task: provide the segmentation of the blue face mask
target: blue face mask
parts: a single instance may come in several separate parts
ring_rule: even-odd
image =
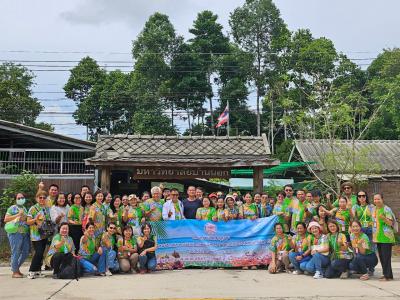
[[[25,198],[21,198],[16,200],[16,204],[19,206],[23,206],[25,204],[26,200]]]

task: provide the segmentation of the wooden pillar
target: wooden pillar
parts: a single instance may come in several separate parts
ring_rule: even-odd
[[[253,167],[253,192],[256,193],[262,193],[263,191],[263,167]]]
[[[110,167],[101,167],[101,190],[104,192],[109,192],[110,190],[110,184],[111,178],[110,173]]]

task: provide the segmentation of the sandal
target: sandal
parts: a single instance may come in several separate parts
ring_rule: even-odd
[[[365,280],[369,280],[369,275],[367,274],[363,274],[360,278],[360,280],[367,281]]]

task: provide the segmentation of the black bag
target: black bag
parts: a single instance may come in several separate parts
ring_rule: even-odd
[[[49,238],[47,237],[52,237],[54,234],[54,227],[53,223],[49,220],[44,220],[40,227],[39,226],[39,231],[40,235]]]
[[[59,279],[74,279],[78,280],[81,275],[81,271],[80,264],[79,260],[76,258],[70,253],[68,253],[64,259],[60,267],[60,271],[58,272],[57,277]]]

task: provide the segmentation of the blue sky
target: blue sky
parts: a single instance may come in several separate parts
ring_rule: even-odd
[[[242,4],[244,0],[149,0],[145,1],[131,0],[80,0],[58,1],[0,0],[0,23],[2,30],[0,37],[0,60],[63,61],[78,61],[87,54],[100,61],[114,60],[131,61],[130,49],[132,41],[140,31],[149,15],[157,11],[168,14],[179,34],[189,37],[188,31],[198,12],[208,9],[218,14],[226,32],[230,31],[228,25],[229,13]],[[398,16],[400,9],[400,1],[394,0],[374,1],[362,0],[276,0],[275,3],[280,10],[283,18],[291,30],[302,28],[309,28],[315,37],[323,36],[333,40],[337,49],[352,58],[365,58],[358,63],[366,64],[370,62],[367,58],[374,58],[384,48],[400,46],[400,37],[398,30],[400,23]],[[35,96],[41,100],[46,112],[54,112],[58,114],[43,113],[40,119],[55,124],[56,132],[84,139],[87,131],[83,127],[74,125],[74,120],[68,113],[74,111],[74,104],[69,100],[65,100],[62,88],[68,77],[68,72],[35,71],[36,79]],[[43,69],[47,70],[51,67],[36,67],[46,63],[24,62],[30,69],[37,70]],[[48,63],[50,64],[68,66],[76,63]],[[178,122],[179,127],[183,132],[186,123]],[[251,95],[250,104],[254,108],[254,100]]]

